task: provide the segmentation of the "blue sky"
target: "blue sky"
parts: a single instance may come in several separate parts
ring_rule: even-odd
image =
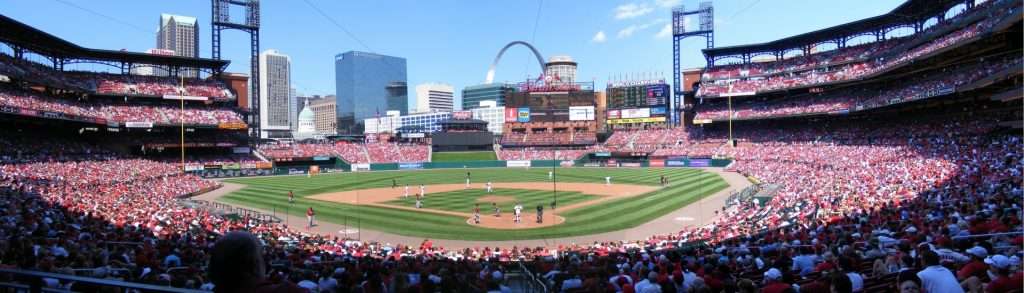
[[[425,82],[441,82],[453,84],[459,97],[464,86],[483,83],[489,65],[500,48],[510,41],[523,40],[532,43],[547,58],[554,55],[570,55],[579,63],[578,80],[594,80],[600,90],[609,77],[650,74],[671,78],[671,37],[660,33],[670,21],[670,7],[680,4],[695,8],[698,4],[695,0],[575,1],[560,0],[482,1],[458,0],[415,1],[263,0],[262,5],[262,49],[276,49],[292,58],[292,84],[301,94],[334,94],[333,55],[350,50],[368,51],[407,58],[409,86]],[[198,17],[200,25],[201,57],[210,57],[210,2],[206,0],[148,1],[73,0],[0,0],[0,13],[86,47],[140,51],[155,47],[155,34],[161,12]],[[729,46],[767,41],[884,13],[899,5],[901,1],[739,0],[715,0],[716,46]],[[495,81],[523,81],[528,75],[536,77],[541,70],[525,48],[514,48],[505,53],[497,70]],[[224,35],[223,57],[232,61],[228,71],[248,73],[248,37],[239,32],[228,31]],[[683,68],[705,66],[699,50],[704,47],[704,40],[693,38],[684,40],[682,58]],[[323,11],[354,35],[354,39],[315,11],[306,1]]]

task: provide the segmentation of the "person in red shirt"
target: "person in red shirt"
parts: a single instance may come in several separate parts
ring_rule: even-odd
[[[984,248],[976,246],[967,250],[967,252],[971,257],[970,261],[959,270],[957,272],[957,278],[959,281],[963,281],[973,276],[981,278],[985,276],[988,269],[988,265],[986,265],[984,261],[987,256],[987,250]]]
[[[776,268],[772,268],[764,273],[764,280],[765,284],[761,292],[766,293],[782,293],[788,289],[792,288],[792,286],[781,281],[782,277],[782,273]]]
[[[1005,256],[1001,255],[993,255],[993,256],[985,259],[984,262],[989,265],[989,270],[995,277],[985,288],[985,292],[991,292],[995,293],[1000,292],[1010,292],[1015,290],[1018,291],[1024,289],[1024,273],[1018,272],[1011,275],[1010,270],[1011,260]]]
[[[307,215],[308,224],[307,228],[312,228],[314,225],[314,221],[315,213],[312,207],[308,207],[306,215]]]

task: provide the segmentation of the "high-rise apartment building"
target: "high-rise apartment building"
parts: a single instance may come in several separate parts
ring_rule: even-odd
[[[260,70],[260,85],[261,89],[259,98],[261,138],[288,137],[294,117],[290,116],[290,108],[294,106],[290,102],[290,57],[273,50],[267,50],[259,54]]]

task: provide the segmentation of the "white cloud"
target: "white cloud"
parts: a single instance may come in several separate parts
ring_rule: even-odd
[[[666,38],[671,36],[672,34],[672,30],[671,23],[667,24],[665,24],[660,31],[656,33],[654,37],[657,38]]]
[[[638,30],[640,29],[639,26],[635,25],[631,25],[621,30],[617,33],[617,37],[620,38],[624,38],[628,37],[632,35]]]
[[[656,5],[663,8],[672,8],[682,3],[682,0],[655,0]]]
[[[620,5],[615,8],[615,13],[614,18],[620,20],[633,18],[645,15],[653,11],[653,9],[648,5],[644,3],[639,4],[633,3],[626,4]]]
[[[628,26],[629,27],[624,28],[617,33],[617,38],[626,38],[631,36],[635,33],[641,31],[658,24],[667,21],[667,19],[657,19],[648,23],[636,25],[636,24]]]
[[[593,37],[591,41],[595,43],[602,43],[606,41],[606,35],[604,31],[602,30],[600,31],[598,31]]]

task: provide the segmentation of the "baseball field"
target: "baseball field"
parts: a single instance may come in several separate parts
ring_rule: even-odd
[[[300,216],[310,207],[316,210],[318,221],[408,236],[443,239],[483,241],[541,239],[587,235],[635,227],[728,187],[727,183],[719,175],[697,169],[667,168],[558,168],[553,175],[550,168],[495,168],[491,169],[449,169],[321,174],[310,178],[303,175],[228,179],[224,181],[246,186],[217,200],[227,203]],[[516,222],[512,215],[513,207],[522,206],[522,218]],[[421,207],[416,208],[416,198],[422,189],[425,195],[420,198]],[[295,202],[289,205],[287,193],[294,192]],[[542,207],[542,222],[537,222],[538,206]],[[477,206],[480,210],[479,222],[474,221]],[[668,184],[660,184],[663,175]],[[552,211],[552,201],[557,203]]]

